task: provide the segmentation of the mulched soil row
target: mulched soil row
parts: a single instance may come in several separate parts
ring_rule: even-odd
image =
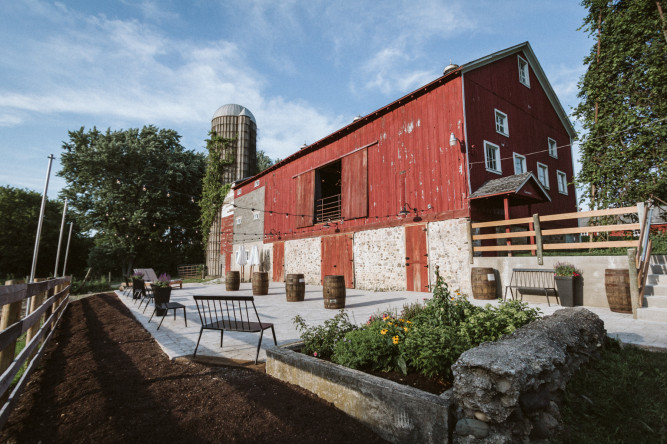
[[[169,360],[146,330],[137,322],[115,294],[104,294],[71,302],[47,349],[42,363],[32,376],[15,409],[0,435],[1,441],[13,443],[82,442],[305,442],[385,442],[365,426],[305,390],[279,381],[257,371],[232,367],[211,367],[195,362],[177,363]]]

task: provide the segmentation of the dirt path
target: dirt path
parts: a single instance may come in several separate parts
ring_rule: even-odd
[[[281,382],[257,371],[231,367],[211,367],[198,363],[183,364],[169,361],[147,331],[141,327],[114,294],[94,296],[72,302],[63,317],[39,369],[34,373],[17,406],[0,436],[2,442],[38,443],[59,442],[300,442],[357,442],[370,443],[383,441],[364,426],[308,392]]]

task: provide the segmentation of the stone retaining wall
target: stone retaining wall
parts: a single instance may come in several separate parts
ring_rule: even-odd
[[[459,443],[478,442],[506,443],[515,442],[527,442],[548,438],[558,431],[560,418],[559,404],[566,385],[581,365],[594,356],[602,345],[606,335],[603,322],[598,316],[583,308],[568,308],[556,311],[553,315],[532,323],[493,343],[485,343],[464,353],[454,365],[454,395],[459,407],[454,441]]]

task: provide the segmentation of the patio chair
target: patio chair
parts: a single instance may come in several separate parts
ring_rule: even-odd
[[[138,309],[139,308],[140,309],[143,302],[146,301],[146,304],[144,308],[143,313],[145,313],[146,309],[149,304],[154,298],[153,292],[151,287],[149,286],[145,287],[144,291],[142,293],[142,297],[140,300]]]
[[[159,330],[164,319],[170,310],[173,310],[174,314],[174,321],[176,318],[176,310],[183,309],[184,319],[185,323],[185,327],[187,327],[186,309],[184,305],[176,302],[158,303],[156,301],[154,310],[149,319],[148,323],[150,323],[153,317],[156,313],[158,309],[164,310],[159,324],[157,330]]]

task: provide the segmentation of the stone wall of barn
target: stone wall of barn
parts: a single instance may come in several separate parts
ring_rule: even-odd
[[[286,274],[291,274],[300,273],[304,274],[306,284],[317,285],[321,285],[321,242],[319,237],[293,240],[286,241],[284,245],[284,267]]]
[[[355,274],[355,287],[359,289],[377,291],[404,290],[406,286],[405,257],[405,234],[403,226],[373,230],[362,231],[354,234],[353,243]]]

